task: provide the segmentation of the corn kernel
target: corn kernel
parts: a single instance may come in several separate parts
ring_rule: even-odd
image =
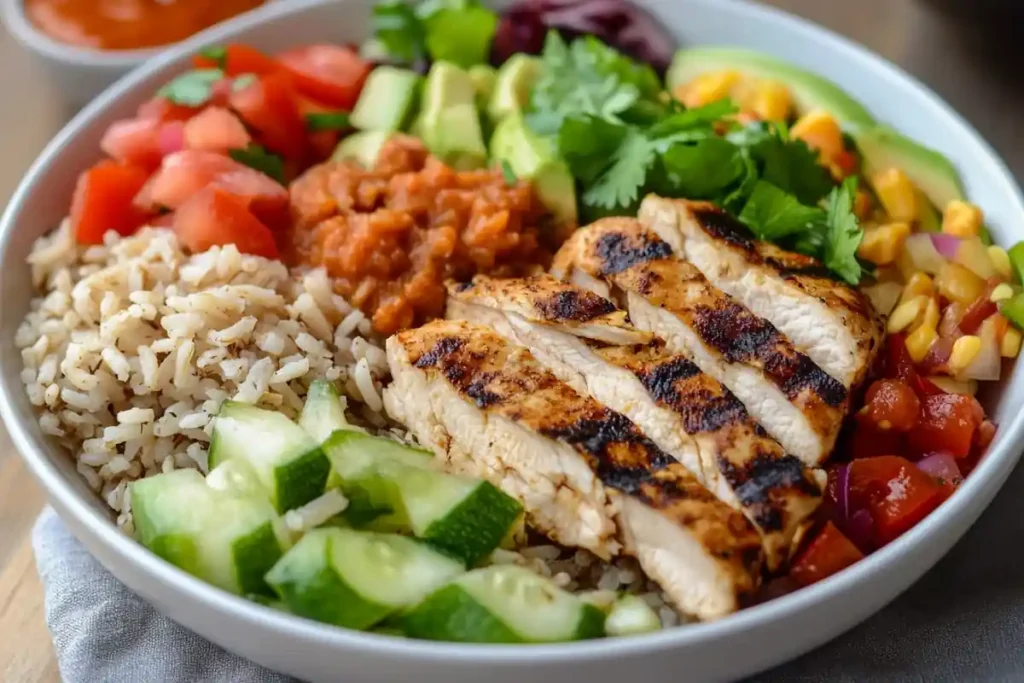
[[[871,214],[873,208],[873,200],[870,192],[861,186],[857,190],[854,199],[853,211],[858,220],[865,221]]]
[[[919,315],[912,324],[911,330],[915,330],[919,327],[928,327],[932,329],[937,329],[940,317],[940,314],[937,300],[933,297],[929,297],[926,304]]]
[[[992,291],[989,298],[993,302],[997,302],[1009,299],[1014,296],[1014,290],[1009,284],[1003,283],[996,286]]]
[[[1022,333],[1013,327],[1008,327],[1001,342],[1001,356],[1007,358],[1016,358],[1020,351],[1022,340]]]
[[[935,279],[935,284],[939,293],[947,299],[967,304],[971,303],[984,293],[985,285],[984,280],[970,270],[958,264],[946,262],[941,268]]]
[[[810,148],[817,151],[821,160],[825,162],[835,159],[845,148],[841,129],[836,119],[826,112],[821,110],[816,110],[803,115],[791,128],[790,133],[792,138],[803,140]]]
[[[887,330],[891,335],[900,332],[909,326],[918,316],[926,305],[928,300],[926,296],[917,297],[897,306],[890,316],[887,323]]]
[[[932,344],[937,338],[937,332],[933,329],[922,326],[906,337],[906,346],[911,359],[916,363],[921,362],[925,357]]]
[[[920,213],[919,200],[917,190],[907,175],[900,168],[889,168],[873,174],[870,179],[873,188],[880,201],[892,220],[912,222],[918,220]]]
[[[983,214],[979,207],[971,203],[959,200],[951,200],[944,209],[942,221],[942,232],[964,238],[975,237],[979,234],[983,221]]]
[[[909,277],[901,295],[900,303],[904,302],[919,296],[931,296],[934,291],[934,286],[932,278],[927,274],[922,271],[916,271]]]
[[[752,102],[752,109],[761,119],[769,121],[781,121],[787,119],[792,105],[792,99],[789,89],[784,83],[773,80],[761,80],[756,84]]]
[[[864,230],[864,236],[857,253],[860,257],[878,265],[885,265],[895,262],[904,242],[911,232],[910,225],[905,222],[894,222]]]
[[[736,71],[729,70],[705,73],[675,91],[676,96],[688,107],[698,107],[728,97],[732,88],[741,80],[741,74]]]
[[[1010,281],[1013,276],[1012,269],[1012,265],[1007,251],[998,245],[990,245],[987,249],[990,260],[998,275]]]
[[[981,350],[981,338],[975,335],[964,335],[954,342],[948,364],[951,373],[956,374],[964,370],[975,358]]]

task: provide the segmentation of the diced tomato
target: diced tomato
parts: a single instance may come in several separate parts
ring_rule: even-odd
[[[245,127],[235,115],[226,109],[219,107],[209,107],[184,124],[184,143],[186,148],[194,150],[202,150],[226,153],[230,149],[243,149],[251,143],[251,137]]]
[[[873,457],[884,455],[900,454],[905,451],[905,434],[892,429],[886,430],[881,429],[868,420],[862,418],[858,415],[857,424],[850,441],[849,451],[851,459],[857,459]]]
[[[940,337],[933,342],[919,366],[922,371],[932,374],[948,374],[948,361],[951,356],[952,350],[956,340],[960,336],[958,332],[957,335],[952,337]],[[935,392],[925,391],[926,395]]]
[[[278,61],[294,76],[297,87],[301,93],[320,102],[350,111],[358,97],[366,78],[372,69],[372,65],[360,57],[354,50],[334,45],[320,44],[290,50],[278,56]]]
[[[271,57],[248,45],[242,44],[230,44],[225,47],[226,54],[223,66],[215,59],[198,54],[193,57],[193,65],[197,68],[223,68],[228,75],[233,76],[249,73],[264,75],[280,70],[281,66]]]
[[[100,148],[108,155],[119,162],[151,169],[158,167],[163,156],[160,143],[160,131],[163,124],[160,120],[139,118],[115,121],[105,132],[100,142]]]
[[[177,209],[193,196],[208,186],[216,186],[241,199],[262,222],[271,227],[279,227],[287,221],[289,210],[289,196],[287,190],[278,182],[262,173],[220,154],[204,151],[187,150],[165,157],[160,168],[139,192],[135,200],[136,205],[146,209],[166,208]]]
[[[907,431],[916,423],[919,410],[919,400],[914,390],[901,379],[883,379],[873,383],[867,391],[864,416],[881,430],[893,429],[897,431]]]
[[[852,565],[863,558],[863,554],[830,520],[797,558],[792,565],[789,576],[802,586],[807,586],[824,579]]]
[[[960,394],[940,394],[926,397],[921,403],[921,411],[919,421],[908,434],[908,445],[912,452],[919,454],[936,451],[947,451],[957,458],[965,458],[970,452],[974,432],[985,417],[974,397]]]
[[[144,223],[149,214],[133,205],[133,199],[147,181],[148,172],[141,167],[126,165],[110,160],[103,160],[80,175],[73,195],[70,216],[72,230],[77,241],[82,244],[101,244],[105,231],[114,230],[123,235],[130,235]]]
[[[340,138],[340,131],[324,130],[320,131],[307,132],[308,145],[314,162],[319,162],[325,160],[330,157],[337,145]],[[305,118],[307,114],[334,113],[341,111],[336,107],[330,107],[300,95],[297,99],[298,108],[305,125]]]
[[[241,89],[231,93],[230,104],[246,124],[256,131],[260,142],[268,149],[290,158],[302,158],[305,150],[306,138],[305,124],[299,112],[295,91],[288,76],[282,73],[276,73],[264,77]]]
[[[959,324],[959,331],[966,335],[974,334],[980,327],[984,320],[998,311],[997,304],[989,299],[990,291],[986,293],[970,305]]]
[[[143,103],[137,110],[137,116],[141,119],[150,119],[162,121],[185,121],[197,113],[198,109],[173,103],[163,97],[157,96]]]
[[[251,213],[244,201],[217,187],[209,187],[202,190],[180,206],[174,216],[173,228],[184,246],[193,252],[203,252],[216,245],[234,244],[241,252],[271,258],[277,258],[278,252],[272,232]]]
[[[886,342],[887,346],[884,373],[885,377],[900,379],[910,386],[921,397],[944,393],[939,387],[919,374],[913,363],[906,345],[906,336],[902,333],[897,333],[888,336]]]
[[[838,153],[832,161],[835,165],[842,173],[843,177],[851,175],[857,171],[859,164],[859,158],[855,153],[849,150],[844,150]]]
[[[935,480],[906,459],[896,456],[880,456],[852,461],[850,465],[849,476],[849,497],[851,510],[867,510],[873,519],[875,538],[883,545],[893,540],[916,524],[944,500],[942,489]]]

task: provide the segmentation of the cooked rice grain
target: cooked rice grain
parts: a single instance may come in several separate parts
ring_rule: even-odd
[[[75,457],[78,471],[117,513],[120,526],[130,530],[131,520],[126,500],[127,483],[137,478],[188,466],[206,471],[209,423],[223,401],[229,399],[269,407],[295,418],[311,381],[325,376],[353,389],[349,396],[375,413],[381,409],[380,388],[388,367],[378,340],[359,337],[365,318],[334,293],[323,270],[293,274],[280,262],[241,254],[232,245],[189,256],[168,230],[145,229],[127,239],[108,235],[103,246],[78,247],[66,223],[55,232],[38,240],[28,260],[34,284],[41,290],[15,337],[26,367],[22,375],[30,399],[39,409],[39,425]]]

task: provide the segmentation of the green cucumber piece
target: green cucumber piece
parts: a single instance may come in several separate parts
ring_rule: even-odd
[[[274,511],[264,498],[211,488],[199,473],[193,470],[180,470],[136,481],[131,488],[134,520],[139,540],[153,552],[186,571],[213,584],[237,594],[269,594],[270,590],[263,578],[267,570],[275,564],[288,544],[287,535]]]
[[[345,413],[345,405],[332,382],[325,380],[317,380],[310,384],[302,411],[297,422],[318,444],[324,442],[334,431],[349,428]]]
[[[523,511],[521,504],[486,481],[467,478],[438,471],[408,468],[391,476],[398,494],[397,502],[414,535],[472,567],[496,549],[515,526]]]
[[[660,618],[649,605],[636,595],[627,594],[620,597],[612,606],[605,620],[605,632],[610,636],[636,635],[660,630],[662,626]]]
[[[369,628],[401,610],[420,601],[423,597],[464,571],[463,565],[414,540],[395,535],[356,531],[337,528],[324,528],[310,532],[269,571],[266,580],[295,614],[327,623],[360,630]]]
[[[600,637],[603,633],[604,614],[597,608],[562,590],[549,580],[521,567],[501,565],[471,571],[433,593],[403,617],[403,627],[407,635],[423,639],[486,643],[525,643],[560,642]]]
[[[248,463],[277,511],[282,513],[301,506],[322,494],[325,490],[330,464],[317,442],[300,427],[284,415],[245,404],[230,401],[224,403],[215,421],[209,452],[210,469],[214,469],[228,460],[238,459]]]

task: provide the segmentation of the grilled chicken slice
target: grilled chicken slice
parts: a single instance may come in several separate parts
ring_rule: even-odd
[[[756,315],[768,320],[825,371],[850,388],[862,381],[879,348],[882,337],[882,323],[867,298],[859,290],[836,279],[822,264],[811,258],[783,250],[772,244],[755,239],[744,225],[711,203],[667,199],[649,194],[640,205],[639,220],[668,243],[676,254],[693,264],[714,286],[730,295]]]
[[[659,447],[685,465],[716,497],[741,510],[760,533],[769,569],[776,569],[788,558],[809,519],[820,503],[824,472],[806,468],[799,459],[785,453],[779,444],[765,435],[734,396],[685,357],[666,351],[664,342],[634,328],[610,300],[547,275],[521,279],[476,278],[470,285],[449,285],[448,317],[487,324],[511,340],[524,345],[561,380],[629,418]]]
[[[636,556],[645,572],[660,584],[680,610],[701,619],[714,619],[737,609],[741,597],[756,588],[762,556],[758,535],[740,513],[716,499],[681,465],[660,450],[627,418],[576,392],[540,365],[525,348],[511,343],[487,327],[459,321],[435,321],[419,328],[403,331],[387,340],[387,355],[394,380],[384,395],[388,412],[403,423],[454,470],[483,476],[523,502],[532,525],[561,543],[586,548],[607,559],[622,552]]]
[[[711,285],[694,266],[673,256],[670,245],[633,219],[603,219],[577,232],[564,246],[557,262],[563,270],[568,262],[592,277],[602,277],[626,293],[630,315],[635,325],[663,337],[672,351],[689,354],[701,369],[728,387],[745,405],[749,413],[787,450],[810,466],[819,465],[830,453],[847,408],[848,391],[841,383],[823,371],[769,323]]]

